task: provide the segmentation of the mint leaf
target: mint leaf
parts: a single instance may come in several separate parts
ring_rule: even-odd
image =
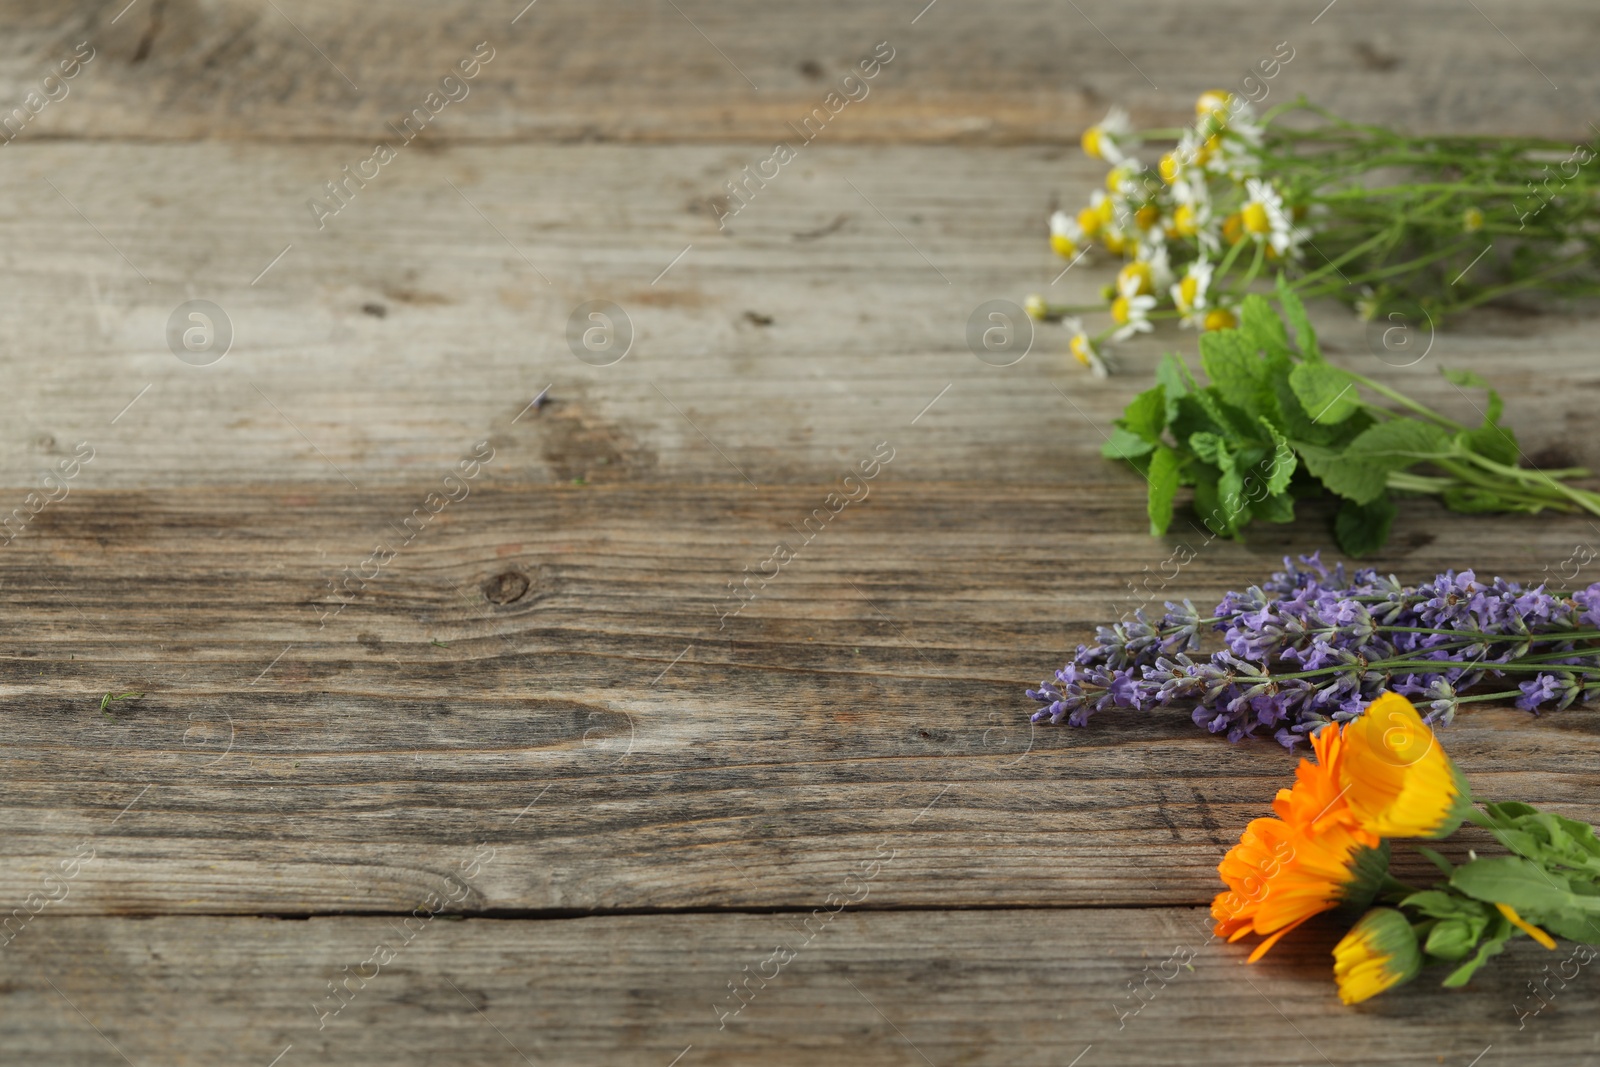
[[[1158,385],[1139,394],[1129,403],[1117,425],[1153,444],[1159,443],[1166,424],[1166,402],[1163,385]]]
[[[1288,351],[1288,339],[1282,320],[1266,299],[1258,294],[1250,294],[1244,298],[1240,305],[1241,330],[1252,349],[1264,350],[1270,356],[1286,356]]]
[[[1345,451],[1345,458],[1389,471],[1404,469],[1425,460],[1449,454],[1451,450],[1450,438],[1444,431],[1431,424],[1408,418],[1395,418],[1370,427],[1350,442]]]
[[[1469,388],[1479,388],[1485,390],[1487,397],[1487,409],[1484,426],[1493,426],[1499,423],[1503,410],[1503,400],[1499,393],[1493,389],[1488,381],[1475,372],[1440,367],[1441,374],[1455,386]]]
[[[1275,447],[1269,461],[1267,487],[1267,491],[1270,496],[1276,496],[1286,490],[1298,465],[1295,454],[1288,440],[1265,420],[1261,422],[1268,431]]]
[[[1163,445],[1156,448],[1148,469],[1149,491],[1147,508],[1152,536],[1159,536],[1165,533],[1172,521],[1174,500],[1179,484],[1180,459],[1173,450]]]
[[[1105,458],[1130,460],[1148,453],[1156,447],[1152,442],[1119,426],[1114,426],[1109,439],[1102,445],[1101,453]]]
[[[1335,536],[1341,548],[1350,556],[1360,558],[1380,548],[1387,542],[1396,514],[1396,508],[1386,493],[1371,501],[1359,504],[1350,500],[1344,501],[1335,519]]]
[[[1343,371],[1324,363],[1301,363],[1294,366],[1289,375],[1289,385],[1314,424],[1333,426],[1344,421],[1358,410],[1360,403],[1354,381]]]
[[[1349,459],[1338,451],[1296,441],[1296,450],[1310,472],[1323,482],[1325,487],[1335,493],[1359,504],[1371,502],[1384,494],[1387,483],[1387,472],[1380,467]]]
[[[1214,433],[1208,432],[1197,432],[1189,436],[1188,441],[1191,450],[1204,461],[1220,467],[1223,463],[1219,453],[1227,446],[1224,438]]]
[[[1461,432],[1456,438],[1463,446],[1480,455],[1499,463],[1512,466],[1517,465],[1521,455],[1514,433],[1510,428],[1494,425]]]
[[[1203,368],[1218,396],[1236,407],[1249,411],[1259,408],[1268,394],[1262,362],[1256,355],[1253,347],[1239,330],[1225,329],[1202,333],[1199,340]]]
[[[1273,523],[1285,523],[1292,522],[1294,518],[1294,499],[1286,493],[1268,496],[1252,503],[1252,515]]]
[[[1300,298],[1289,285],[1285,276],[1281,272],[1277,279],[1277,297],[1286,318],[1295,331],[1299,351],[1306,360],[1312,362],[1322,362],[1322,357],[1315,332]]]
[[[1198,386],[1187,367],[1179,356],[1169,352],[1162,357],[1156,372],[1156,382],[1165,388],[1166,406],[1166,421],[1169,426],[1176,420],[1178,412],[1178,400],[1198,390]]]

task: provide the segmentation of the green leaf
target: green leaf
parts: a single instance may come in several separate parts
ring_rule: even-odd
[[[1379,467],[1346,458],[1341,452],[1296,441],[1295,449],[1311,473],[1323,482],[1327,489],[1358,504],[1369,503],[1385,494],[1388,473]]]
[[[1114,426],[1109,439],[1102,445],[1101,453],[1105,458],[1130,460],[1151,452],[1156,446],[1150,441],[1119,426]]]
[[[1455,869],[1449,884],[1469,896],[1490,903],[1505,903],[1533,922],[1532,916],[1569,914],[1589,911],[1600,912],[1600,897],[1583,897],[1573,893],[1562,878],[1517,855],[1476,859]]]
[[[1516,465],[1522,456],[1513,431],[1509,428],[1498,426],[1485,426],[1473,430],[1463,431],[1457,435],[1457,441],[1464,447],[1484,457],[1505,465]]]
[[[1488,938],[1481,943],[1475,957],[1453,971],[1441,984],[1448,988],[1458,988],[1465,985],[1477,970],[1483,966],[1488,960],[1501,952],[1512,934],[1513,927],[1504,917],[1496,913],[1490,921]]]
[[[1412,843],[1417,852],[1440,869],[1447,878],[1453,871],[1453,865],[1444,857],[1432,848],[1418,844]]]
[[[1353,379],[1343,371],[1324,363],[1301,363],[1294,366],[1289,375],[1290,387],[1314,424],[1336,425],[1348,418],[1359,409],[1360,403]]]
[[[1396,514],[1396,508],[1385,493],[1373,501],[1359,504],[1346,499],[1335,519],[1335,536],[1341,548],[1350,556],[1359,558],[1379,549],[1387,542]]]
[[[1202,468],[1196,472],[1194,506],[1208,529],[1218,536],[1235,537],[1237,530],[1230,518],[1237,519],[1236,515],[1231,517],[1223,507],[1219,494],[1217,474],[1208,468]]]
[[[1164,355],[1158,365],[1156,373],[1156,381],[1165,389],[1166,405],[1166,420],[1168,425],[1174,424],[1178,414],[1178,400],[1198,390],[1195,380],[1181,358],[1175,354],[1169,352]]]
[[[1191,450],[1204,461],[1220,467],[1223,462],[1219,457],[1221,451],[1226,449],[1226,439],[1214,433],[1208,432],[1197,432],[1189,436],[1188,441]]]
[[[1253,349],[1265,350],[1269,356],[1286,356],[1288,351],[1288,338],[1282,320],[1265,297],[1258,294],[1250,294],[1244,298],[1240,305],[1241,331]]]
[[[1262,425],[1267,429],[1274,446],[1268,470],[1267,491],[1270,496],[1277,496],[1286,490],[1298,465],[1298,461],[1290,442],[1273,426],[1263,418]]]
[[[1321,363],[1322,357],[1315,332],[1300,298],[1289,285],[1285,275],[1279,273],[1277,280],[1277,297],[1285,317],[1296,332],[1297,345],[1301,354],[1308,361]]]
[[[1403,469],[1432,458],[1451,454],[1450,437],[1435,425],[1408,418],[1395,418],[1370,427],[1349,443],[1344,454],[1347,460],[1358,462],[1386,471]]]
[[[1429,955],[1446,961],[1456,961],[1465,958],[1476,945],[1488,921],[1486,916],[1474,917],[1459,916],[1443,920],[1433,927],[1423,947]]]
[[[1455,386],[1467,388],[1480,388],[1485,390],[1487,398],[1484,426],[1489,427],[1499,423],[1504,407],[1502,398],[1486,379],[1472,371],[1460,370],[1440,367],[1441,374]]]
[[[1203,332],[1199,341],[1203,368],[1218,396],[1226,402],[1246,411],[1257,411],[1270,396],[1265,377],[1265,367],[1242,332],[1233,328]]]
[[[1279,524],[1292,522],[1294,518],[1294,498],[1286,493],[1267,496],[1252,503],[1252,514],[1266,521]]]
[[[1147,473],[1149,484],[1147,508],[1152,536],[1160,536],[1167,531],[1173,516],[1173,503],[1179,484],[1179,469],[1181,461],[1176,452],[1163,445],[1156,448]]]
[[[1166,400],[1163,386],[1159,384],[1137,395],[1129,404],[1116,424],[1153,444],[1159,443],[1166,424]]]

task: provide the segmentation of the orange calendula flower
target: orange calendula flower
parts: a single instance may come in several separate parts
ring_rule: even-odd
[[[1371,703],[1362,717],[1345,725],[1340,780],[1350,810],[1363,829],[1384,838],[1445,838],[1458,827],[1471,808],[1470,791],[1430,729],[1408,700],[1395,693],[1386,693]]]
[[[1367,912],[1333,950],[1335,976],[1341,1001],[1347,1005],[1359,1003],[1411,979],[1421,970],[1422,958],[1413,928],[1403,913],[1391,908],[1377,908]]]
[[[1358,825],[1345,802],[1339,773],[1344,756],[1340,731],[1329,726],[1312,739],[1317,762],[1302,760],[1297,769],[1295,787],[1280,791],[1272,807],[1277,817],[1255,819],[1219,865],[1219,874],[1230,889],[1215,898],[1212,908],[1216,934],[1233,942],[1251,933],[1267,936],[1248,958],[1253,963],[1285,934],[1315,915],[1346,904],[1362,905],[1370,902],[1387,868],[1387,850],[1380,838]]]

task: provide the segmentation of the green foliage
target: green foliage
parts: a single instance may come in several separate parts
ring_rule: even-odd
[[[1205,525],[1217,536],[1239,537],[1252,520],[1292,522],[1295,499],[1327,493],[1342,499],[1333,529],[1341,549],[1353,557],[1368,555],[1385,545],[1397,513],[1394,494],[1429,493],[1459,512],[1529,512],[1543,509],[1600,511],[1600,495],[1556,484],[1550,478],[1519,469],[1520,452],[1512,431],[1500,425],[1504,401],[1479,374],[1447,369],[1443,375],[1477,406],[1465,389],[1484,390],[1483,425],[1466,428],[1385,387],[1325,362],[1305,307],[1280,277],[1274,305],[1266,297],[1250,294],[1239,306],[1239,328],[1202,332],[1198,345],[1206,383],[1202,386],[1177,354],[1167,354],[1158,366],[1155,385],[1131,400],[1101,452],[1105,457],[1127,461],[1150,480],[1148,511],[1153,536],[1169,529],[1180,486],[1194,486],[1194,505]],[[1584,472],[1557,472],[1572,478]]]

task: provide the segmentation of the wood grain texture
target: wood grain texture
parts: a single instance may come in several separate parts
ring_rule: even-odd
[[[0,394],[0,484],[26,486],[83,440],[97,450],[73,488],[247,485],[398,486],[442,477],[475,442],[490,437],[530,480],[563,481],[816,483],[833,477],[879,440],[915,435],[897,478],[1106,484],[1130,477],[1095,456],[1109,422],[1144,384],[1163,348],[1194,354],[1193,333],[1172,329],[1123,349],[1126,375],[1097,383],[1066,355],[1066,331],[1040,324],[1029,356],[1010,368],[981,363],[968,347],[968,321],[982,302],[1044,292],[1062,303],[1094,303],[1113,270],[1087,260],[1069,271],[1047,249],[1043,224],[1053,204],[1083,202],[1104,171],[1074,150],[838,147],[810,149],[720,231],[707,201],[753,157],[747,148],[603,146],[459,148],[401,156],[319,232],[304,202],[350,155],[345,148],[159,146],[23,146],[0,173],[1,276],[12,298],[0,305],[0,371],[19,387]],[[1600,447],[1586,430],[1600,398],[1589,318],[1482,312],[1439,332],[1420,363],[1386,354],[1347,311],[1331,303],[1317,312],[1330,357],[1473,423],[1480,400],[1439,377],[1442,365],[1478,370],[1506,393],[1509,420],[1540,465],[1600,464]],[[214,301],[234,323],[234,348],[213,366],[190,366],[172,355],[165,330],[175,307],[195,297]],[[581,362],[568,347],[568,318],[589,299],[619,304],[636,331],[628,356],[609,367]],[[546,385],[559,404],[537,420],[524,409]]]
[[[1328,543],[1326,508],[1237,544],[1206,541],[1185,512],[1166,540],[1146,538],[1142,483],[1096,456],[1103,430],[1181,333],[1125,346],[1125,375],[1099,383],[1078,372],[1054,327],[1013,367],[988,366],[968,350],[968,319],[985,300],[1094,301],[1110,269],[1049,256],[1043,220],[1102,182],[1075,141],[1114,102],[1149,124],[1183,119],[1200,89],[1234,86],[1282,41],[1295,50],[1268,103],[1304,93],[1353,117],[1424,129],[1590,137],[1595,9],[1583,0],[1255,3],[664,2],[393,3],[215,0],[4,1],[0,78],[0,241],[0,523],[83,445],[94,457],[0,552],[0,1061],[33,1064],[561,1063],[566,1064],[1195,1064],[1596,1062],[1591,975],[1518,1024],[1554,957],[1521,942],[1459,994],[1425,983],[1352,1011],[1337,1005],[1328,969],[1333,925],[1308,928],[1250,970],[1205,927],[1218,856],[1291,774],[1292,759],[1269,741],[1230,746],[1177,718],[1105,718],[1089,731],[1030,727],[1023,693],[1093,629],[1148,596],[1205,599],[1264,577],[1282,555]],[[1459,319],[1414,366],[1392,366],[1346,311],[1315,308],[1330,357],[1468,420],[1476,402],[1438,377],[1440,365],[1479,371],[1499,386],[1530,461],[1599,465],[1592,310],[1490,310]],[[1600,720],[1583,708],[1544,718],[1476,705],[1445,737],[1477,789],[1593,820],[1600,793]],[[1413,582],[1450,565],[1534,581],[1600,535],[1582,518],[1463,518],[1410,501],[1378,566]],[[329,217],[309,208],[482,40],[496,51],[470,88]],[[896,51],[880,77],[743,206],[726,190],[882,40]],[[207,367],[175,359],[166,331],[179,303],[212,300],[235,330],[231,351]],[[574,309],[598,299],[625,309],[635,342],[620,363],[582,362],[568,346]],[[895,451],[861,499],[807,534],[843,476],[884,442]],[[799,954],[723,1029],[717,1014],[780,944]],[[325,996],[383,942],[403,944],[335,1018]],[[729,584],[762,569],[779,540],[802,548],[737,615]],[[1178,948],[1195,958],[1136,1015],[1133,989]],[[95,51],[62,94],[44,80],[82,41]],[[23,921],[62,863],[78,856],[65,896]],[[1162,566],[1180,544],[1199,554],[1174,578]],[[493,450],[465,483],[444,478]]]
[[[1338,1005],[1331,976],[1331,926],[1308,926],[1253,967],[1242,966],[1243,948],[1210,940],[1202,912],[1186,909],[878,913],[845,908],[826,922],[805,914],[662,916],[540,921],[334,919],[288,922],[254,919],[39,919],[0,954],[0,1043],[37,1067],[120,1062],[111,1044],[133,1064],[267,1065],[398,1063],[701,1065],[834,1063],[1016,1065],[1221,1065],[1470,1063],[1592,1064],[1596,978],[1583,970],[1519,1028],[1517,1013],[1537,1006],[1526,990],[1557,957],[1521,938],[1465,991],[1445,991],[1426,975],[1400,993],[1352,1010]],[[747,1004],[719,1030],[720,1013],[739,1005],[728,984],[741,983]],[[343,1010],[330,1017],[332,982],[348,982]],[[387,967],[368,962],[381,946],[394,951]]]
[[[195,490],[72,494],[0,554],[0,586],[17,606],[0,629],[7,757],[0,899],[19,899],[86,837],[97,853],[63,910],[118,913],[403,911],[485,841],[502,851],[466,906],[474,912],[800,906],[826,895],[851,865],[886,839],[916,843],[876,906],[1202,904],[1216,891],[1215,861],[1290,774],[1292,762],[1272,741],[1233,746],[1197,731],[1182,714],[1140,720],[1109,715],[1089,731],[1029,727],[1022,687],[1048,674],[1095,625],[1129,608],[1129,589],[1177,545],[1142,536],[1140,486],[1050,488],[897,483],[898,454],[861,503],[845,509],[806,544],[794,529],[832,488],[514,485],[490,470],[467,499],[446,509],[370,581],[331,595],[328,584],[386,540],[424,493]],[[1600,723],[1584,709],[1545,718],[1478,707],[1449,730],[1450,750],[1480,790],[1589,816],[1600,763]],[[1528,578],[1586,536],[1583,520],[1451,519],[1423,503],[1407,506],[1393,553],[1374,562],[1413,581],[1468,558],[1488,572]],[[1192,542],[1200,556],[1167,595],[1203,599],[1266,577],[1279,547],[1320,542],[1324,515],[1248,545]],[[781,538],[800,552],[744,611],[725,620],[728,582],[767,557]],[[100,714],[105,691],[146,693]]]
[[[0,62],[0,106],[17,107],[80,41],[98,52],[61,101],[46,105],[22,132],[28,138],[370,142],[412,109],[481,41],[497,50],[465,99],[444,109],[425,137],[438,141],[771,141],[818,106],[880,41],[889,41],[895,55],[860,103],[847,106],[824,135],[842,142],[1072,143],[1115,102],[1155,125],[1183,118],[1197,93],[1217,86],[1263,92],[1245,79],[1284,42],[1294,58],[1265,88],[1267,105],[1304,93],[1357,119],[1453,132],[1528,132],[1585,139],[1599,80],[1587,51],[1600,19],[1585,0],[1386,3],[1378,0],[1263,5],[1244,1],[1056,4],[1043,0],[1007,0],[979,5],[911,0],[776,5],[755,0],[674,3],[648,0],[361,3],[356,0],[286,0],[273,6],[238,0],[85,0],[41,7],[11,0],[3,8],[9,41]]]

